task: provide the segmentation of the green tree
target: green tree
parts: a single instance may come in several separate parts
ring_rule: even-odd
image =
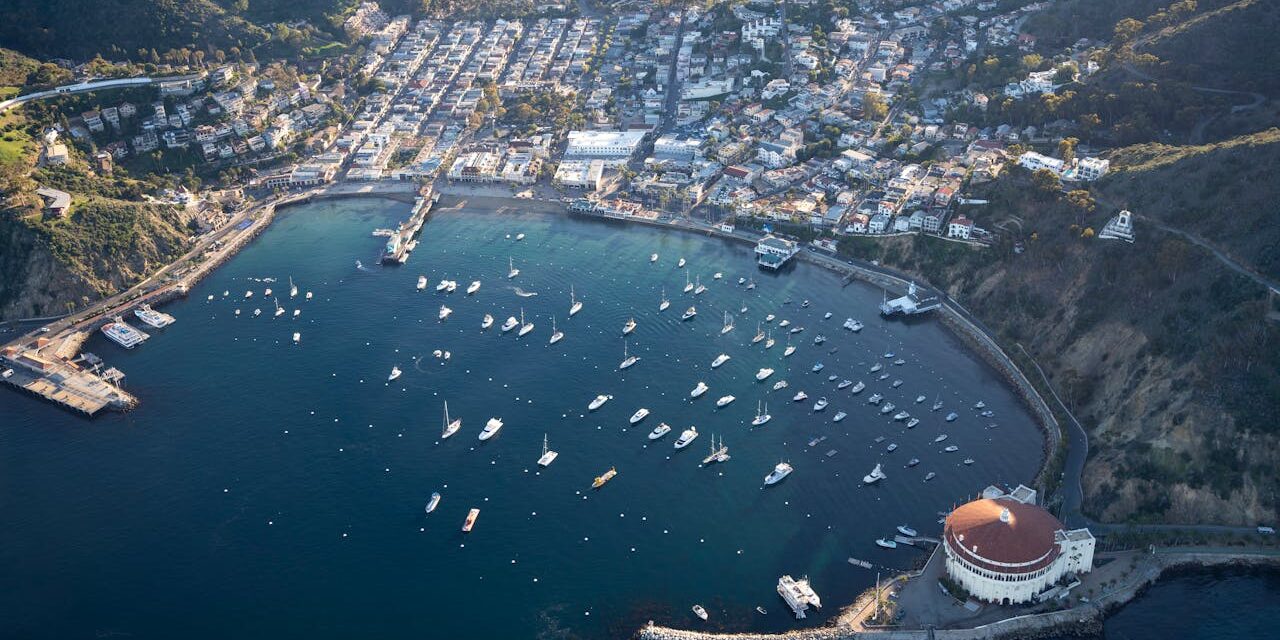
[[[1144,22],[1131,18],[1124,18],[1116,23],[1114,29],[1114,37],[1117,42],[1127,42],[1143,30],[1144,26]]]
[[[863,98],[863,106],[864,118],[871,120],[881,120],[888,114],[888,108],[883,99],[878,93],[866,93]]]
[[[1079,140],[1073,137],[1067,137],[1060,141],[1058,145],[1058,151],[1059,155],[1066,165],[1070,165],[1075,160],[1075,150]]]
[[[1047,169],[1039,169],[1034,171],[1031,177],[1032,185],[1039,191],[1043,193],[1053,193],[1059,191],[1061,186],[1058,176],[1053,172]]]

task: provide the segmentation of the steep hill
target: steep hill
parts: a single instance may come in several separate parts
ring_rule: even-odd
[[[1017,169],[984,189],[992,204],[967,211],[985,229],[1006,229],[996,246],[982,250],[926,238],[890,242],[848,242],[845,251],[907,270],[945,289],[991,327],[1012,354],[1021,345],[1036,358],[1090,433],[1091,448],[1084,479],[1086,513],[1106,521],[1218,522],[1248,525],[1276,519],[1280,496],[1280,322],[1266,317],[1272,303],[1262,287],[1229,269],[1183,238],[1138,222],[1136,244],[1092,238],[1113,210],[1094,206],[1088,199],[1037,190],[1024,172]],[[1235,166],[1280,153],[1280,139],[1273,135],[1250,142],[1235,141],[1197,150],[1165,150],[1168,161],[1129,164],[1101,187],[1111,193],[1158,194],[1159,202],[1136,210],[1169,221],[1194,220],[1212,203],[1213,212],[1246,212],[1262,187],[1251,173],[1204,171],[1205,165]],[[1273,207],[1262,212],[1215,216],[1223,226],[1240,222],[1238,237],[1253,233],[1250,247],[1280,247],[1280,226],[1269,220]],[[1125,150],[1124,154],[1141,157],[1140,150]]]

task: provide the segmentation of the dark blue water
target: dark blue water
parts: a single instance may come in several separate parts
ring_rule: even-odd
[[[131,352],[95,336],[86,347],[127,373],[127,387],[143,400],[139,410],[88,421],[7,390],[0,394],[0,636],[68,639],[126,633],[139,637],[523,637],[564,630],[585,638],[624,634],[647,620],[690,626],[695,602],[711,610],[710,628],[778,630],[821,623],[875,580],[875,573],[848,565],[850,555],[899,569],[918,558],[914,550],[883,551],[873,544],[902,522],[936,535],[938,513],[990,483],[1030,482],[1040,463],[1042,436],[999,378],[935,323],[883,323],[874,311],[882,293],[805,264],[779,275],[757,272],[749,247],[684,233],[535,214],[443,210],[433,217],[407,266],[377,267],[374,228],[392,226],[408,206],[375,200],[291,209],[251,246],[168,310],[179,321]],[[789,618],[773,588],[782,573],[809,575],[828,608],[801,624]],[[748,343],[767,312],[805,327],[793,358],[781,357],[788,334],[774,327],[774,349]],[[481,315],[518,316],[521,306],[537,330],[525,338],[480,331]],[[924,420],[912,431],[880,414],[864,400],[876,390]],[[303,315],[273,319],[265,286],[287,296],[289,275],[315,299],[282,302]],[[679,322],[685,270],[707,284],[695,322]],[[639,323],[629,348],[643,360],[623,374],[621,326],[633,315]],[[885,382],[866,372],[888,348],[907,360]],[[701,468],[712,433],[723,437],[733,457],[727,464]],[[797,470],[780,485],[762,490],[762,478],[783,458]],[[441,408],[445,398],[464,429],[441,443]],[[869,384],[859,397],[835,390],[829,372]],[[685,451],[671,449],[675,435],[691,424],[704,434]],[[762,429],[749,428],[758,400],[768,400],[774,420]],[[545,433],[560,457],[545,471],[535,466]],[[493,441],[477,442],[479,428],[494,415],[507,424]],[[860,479],[880,460],[889,480],[865,489]],[[620,475],[597,493],[590,481],[613,465]],[[483,510],[473,534],[458,530],[471,506]],[[675,429],[652,446],[645,435],[662,420]],[[587,403],[600,392],[615,396],[602,410],[587,414]],[[857,336],[839,328],[847,315],[867,323]],[[452,296],[433,292],[441,277],[460,281]],[[942,431],[961,451],[945,454],[932,439]],[[571,284],[586,307],[567,319]],[[642,405],[653,415],[632,429],[626,419]],[[552,315],[568,337],[548,347]],[[422,506],[437,489],[445,497],[429,517]],[[723,312],[735,314],[737,329],[721,337]],[[695,402],[687,394],[700,379],[712,389]],[[980,399],[997,413],[988,421],[971,408]],[[779,370],[766,384],[753,379],[764,365]],[[509,256],[523,272],[513,282],[505,279]],[[708,365],[722,351],[734,358],[718,371]],[[732,393],[738,401],[717,412],[714,399]],[[760,283],[751,293],[735,284],[745,274]],[[455,311],[445,324],[435,318],[444,301]],[[810,409],[823,394],[833,403],[824,414]],[[484,282],[475,297],[461,292],[473,278]],[[429,276],[429,291],[414,291],[418,274]],[[803,405],[789,401],[798,388],[812,396]],[[673,307],[656,311],[664,285]],[[928,411],[936,395],[948,404],[941,413]],[[453,353],[447,364],[430,355],[436,348]],[[768,392],[778,379],[790,380],[789,390]],[[827,364],[821,376],[809,372],[817,359]],[[405,375],[386,385],[393,364]],[[944,425],[949,409],[963,417]]]
[[[1241,574],[1230,572],[1200,572],[1180,575],[1158,582],[1145,593],[1105,621],[1104,628],[1107,640],[1219,640],[1276,637],[1280,624],[1280,572],[1261,571]]]

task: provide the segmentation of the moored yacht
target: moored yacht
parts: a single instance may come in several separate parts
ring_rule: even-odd
[[[629,423],[633,425],[641,421],[650,414],[649,409],[645,408],[640,408],[631,416]]]
[[[628,354],[626,342],[624,340],[624,358],[619,367],[620,370],[624,370],[636,364],[641,359],[637,356],[631,355]]]
[[[544,434],[544,440],[541,457],[538,459],[537,464],[542,467],[547,467],[555,460],[558,455],[557,451],[550,450],[548,444],[548,439],[546,434]]]
[[[727,395],[722,397],[717,400],[716,405],[719,409],[731,403],[736,399],[734,395]]]
[[[466,295],[471,295],[475,293],[480,289],[481,285],[481,281],[477,280],[470,283],[466,290]]]
[[[622,332],[623,336],[628,335],[634,331],[637,325],[637,324],[633,316],[625,323]]]
[[[680,320],[689,320],[695,317],[697,313],[695,306],[690,306],[682,316]]]
[[[765,332],[761,330],[759,322],[757,332],[751,340],[752,344],[758,343],[762,341],[766,338]]]
[[[433,492],[425,508],[425,513],[432,513],[438,506],[441,499],[441,494],[437,492]]]
[[[789,386],[787,380],[780,380],[775,382],[773,386],[773,390],[776,391],[783,389]]]
[[[571,304],[569,312],[569,316],[572,317],[582,309],[583,303],[575,298],[576,297],[573,286],[571,284]]]
[[[829,403],[824,396],[817,401],[813,407],[813,411],[818,412],[824,411],[828,407]]]
[[[854,385],[850,392],[851,394],[855,394],[859,393],[864,390],[866,386],[863,381],[860,381]]]
[[[699,295],[703,293],[707,290],[706,286],[700,283],[700,275],[695,277],[696,283],[694,290],[694,294]]]
[[[588,406],[589,411],[594,411],[598,409],[613,397],[611,396],[602,394],[595,397]]]
[[[843,411],[839,411],[841,412],[837,412],[833,418],[832,422],[839,422],[847,417],[847,413]]]
[[[677,268],[681,268],[685,267],[686,263],[686,261],[683,257],[678,259]]]
[[[502,428],[503,424],[501,419],[494,417],[487,422],[485,427],[479,435],[479,440],[484,441],[493,437]]]
[[[671,427],[665,423],[660,423],[648,436],[648,440],[656,440],[661,438],[671,431]]]
[[[396,379],[401,376],[402,372],[397,366],[393,366],[393,367],[388,377],[388,382]]]
[[[788,337],[788,342],[784,350],[783,355],[784,357],[788,357],[795,353],[796,349],[796,346],[791,344]]]
[[[513,258],[509,258],[509,266],[508,279],[511,279],[519,275],[520,271],[519,269],[514,267]]]
[[[958,417],[958,414],[954,412],[950,412],[945,418],[946,422],[951,422],[955,421]]]
[[[452,309],[444,305],[441,305],[438,315],[439,320],[443,321],[452,313]]]
[[[549,340],[549,344],[555,344],[564,338],[564,332],[557,329],[555,319],[553,315],[552,321],[553,327],[553,331],[551,336]]]
[[[674,443],[674,449],[682,449],[688,446],[693,440],[697,438],[698,434],[696,427],[692,426],[683,431],[679,438]]]
[[[807,394],[803,391],[798,391],[793,397],[793,401],[798,402],[802,402],[808,398]]]
[[[897,543],[896,541],[883,538],[878,538],[875,542],[879,547],[890,549],[897,549]]]
[[[757,381],[761,381],[765,380],[769,377],[774,374],[774,369],[770,368],[762,368],[757,372],[756,377]]]
[[[883,472],[881,464],[877,463],[871,472],[863,477],[864,484],[873,484],[888,477]]]
[[[752,422],[752,426],[761,426],[768,422],[772,417],[768,412],[767,405],[762,405],[759,401],[758,404],[757,414]]]
[[[487,329],[492,326],[494,322],[494,318],[491,314],[485,313],[482,320],[481,329]]]
[[[659,312],[664,311],[669,308],[670,302],[665,295],[665,288],[663,288],[661,300],[659,306]]]
[[[163,328],[175,322],[175,318],[171,315],[154,310],[149,304],[144,304],[134,310],[134,314],[144,323],[154,328]]]
[[[462,528],[462,532],[471,532],[480,512],[479,508],[471,508]]]
[[[793,472],[792,466],[785,462],[781,462],[775,466],[773,471],[765,477],[764,482],[766,486],[775,485]]]
[[[656,262],[659,258],[659,254],[657,253],[652,253],[650,257],[650,262],[652,263]]]
[[[428,281],[425,275],[420,275],[417,280],[416,289],[419,291],[425,290],[428,284]]]
[[[839,390],[845,389],[853,384],[851,380],[847,379],[843,379],[838,383],[836,388]]]
[[[734,327],[732,316],[730,316],[726,311],[725,316],[725,321],[721,331],[721,335],[725,334],[732,330]]]
[[[697,398],[704,394],[708,390],[708,386],[703,382],[700,381],[690,393],[690,398]]]
[[[454,434],[461,428],[462,421],[459,417],[450,421],[447,404],[445,400],[444,407],[444,413],[442,433],[442,439],[446,439]]]
[[[711,368],[715,369],[719,367],[732,358],[730,357],[732,356],[722,353],[715,358],[711,364]]]
[[[510,331],[520,325],[520,321],[516,318],[514,316],[510,316],[504,323],[501,327],[502,332],[506,333]]]
[[[815,373],[819,372],[826,366],[821,362],[816,362],[813,366],[811,370]]]
[[[520,326],[518,333],[518,337],[525,336],[535,328],[535,325],[531,322],[526,322],[523,310],[521,307]]]
[[[765,349],[773,348],[775,341],[771,336],[771,330],[767,332],[765,343]]]
[[[686,271],[686,283],[683,288],[683,293],[688,293],[694,290],[694,286],[689,279],[688,273]]]
[[[904,524],[897,526],[897,530],[901,535],[914,538],[918,536],[918,532],[912,528]]]

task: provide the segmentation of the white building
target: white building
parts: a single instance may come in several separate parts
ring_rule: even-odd
[[[1109,169],[1109,160],[1097,158],[1089,157],[1078,159],[1074,168],[1068,172],[1064,177],[1071,180],[1086,181],[1093,181],[1098,179],[1105,175]]]
[[[1047,169],[1060,176],[1064,168],[1064,162],[1060,159],[1055,158],[1032,151],[1024,152],[1020,157],[1018,161],[1019,165],[1033,172],[1040,169]]]
[[[1004,604],[1026,603],[1033,600],[1068,574],[1088,573],[1092,567],[1095,539],[1087,529],[1068,530],[1051,514],[1036,504],[1036,491],[1021,485],[1008,494],[993,486],[986,488],[980,498],[957,508],[945,519],[943,541],[948,576],[979,600]]]
[[[973,234],[974,224],[971,220],[961,215],[951,221],[948,225],[948,230],[947,237],[956,238],[967,240],[971,238]]]
[[[558,166],[553,181],[558,184],[570,187],[582,188],[588,190],[597,190],[601,185],[605,162],[597,159],[588,161],[580,160],[564,160]]]
[[[622,164],[632,157],[639,146],[646,132],[642,131],[571,131],[568,135],[568,145],[563,158],[570,159],[601,159],[612,165]]]

